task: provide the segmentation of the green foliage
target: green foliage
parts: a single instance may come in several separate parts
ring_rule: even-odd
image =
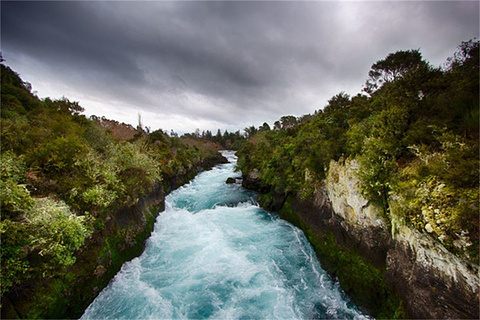
[[[478,242],[479,234],[478,213],[480,208],[477,180],[479,175],[478,158],[479,151],[478,142],[466,141],[462,138],[451,133],[446,132],[437,137],[441,147],[434,151],[426,145],[411,147],[417,159],[401,170],[398,183],[395,187],[395,192],[398,196],[398,201],[395,205],[396,213],[402,217],[410,224],[433,235],[451,251],[466,255],[474,260],[478,260]]]
[[[74,253],[91,233],[90,229],[86,225],[85,217],[73,215],[65,203],[48,198],[29,198],[28,201],[34,204],[27,208],[23,208],[22,219],[16,221],[2,217],[0,224],[0,229],[2,240],[2,295],[12,287],[16,286],[28,278],[34,276],[48,276],[54,273],[57,268],[75,263]],[[44,258],[33,258],[37,255]],[[41,264],[41,269],[36,265]]]
[[[27,190],[25,185],[22,185],[15,183],[11,180],[2,181],[0,182],[1,194],[1,198],[2,214],[6,216],[10,216],[27,211],[31,207],[32,203],[29,191]]]
[[[89,150],[84,141],[78,137],[73,135],[70,135],[66,137],[61,137],[48,141],[37,149],[36,152],[29,154],[30,158],[30,162],[39,167],[47,174],[50,174],[54,176],[61,175],[71,171],[77,160],[82,156],[89,151]]]
[[[37,251],[40,256],[47,256],[50,258],[48,264],[57,265],[72,265],[75,261],[73,254],[82,245],[84,241],[92,232],[85,226],[85,216],[77,216],[71,212],[69,208],[64,202],[55,200],[48,198],[36,198],[34,207],[25,217],[26,223],[31,231],[29,235],[29,242],[32,250]]]
[[[92,204],[102,208],[106,208],[110,206],[118,197],[115,191],[107,189],[106,185],[95,185],[83,191],[82,196],[84,201]]]
[[[353,250],[346,249],[336,243],[335,239],[332,233],[327,232],[325,236],[320,237],[311,229],[307,229],[306,234],[310,242],[314,247],[325,267],[337,276],[343,289],[353,297],[359,304],[367,307],[377,319],[395,319],[406,318],[406,314],[402,302],[394,292],[386,286],[384,278],[384,270],[369,263],[359,254]]]
[[[18,287],[21,283],[23,281],[30,277],[30,263],[26,258],[28,253],[27,228],[24,224],[6,219],[2,219],[0,222],[1,248],[1,261],[2,265],[1,272],[1,294],[2,296],[12,288]]]
[[[18,157],[11,152],[7,151],[1,155],[0,182],[0,189],[1,209],[3,217],[14,217],[29,210],[33,204],[29,191],[27,189],[25,184],[20,184],[25,180],[26,166],[22,157]]]
[[[78,115],[84,111],[84,109],[80,106],[78,102],[73,102],[68,100],[67,98],[63,97],[62,99],[58,100],[52,100],[48,98],[47,98],[43,101],[47,108],[51,108],[60,113],[71,115]]]
[[[396,163],[391,155],[387,152],[382,144],[382,140],[378,138],[368,138],[363,147],[362,153],[359,157],[359,161],[361,166],[358,175],[361,182],[362,191],[366,197],[380,205],[383,209],[385,214],[388,214],[388,198],[393,182],[396,167]]]
[[[374,64],[373,64],[369,73],[369,78],[366,83],[366,91],[370,93],[388,83],[393,82],[403,76],[407,73],[416,69],[425,64],[426,63],[422,60],[421,53],[417,50],[408,50],[406,51],[398,51],[395,53],[389,54],[385,59],[378,61]]]
[[[140,195],[143,195],[150,191],[155,183],[161,181],[161,174],[158,165],[153,157],[149,155],[146,147],[141,140],[134,143],[111,144],[107,150],[107,157],[112,167],[117,168],[118,176],[121,185],[124,185],[121,189],[124,193],[125,198],[123,203],[130,204],[135,202]]]

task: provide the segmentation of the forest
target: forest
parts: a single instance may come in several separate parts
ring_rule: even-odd
[[[324,109],[303,117],[285,116],[276,122],[273,130],[265,126],[253,130],[253,134],[239,150],[239,167],[244,174],[258,170],[263,190],[290,194],[301,193],[302,197],[308,198],[316,187],[324,182],[331,161],[343,162],[347,159],[356,159],[360,166],[358,175],[364,196],[382,208],[387,221],[393,213],[406,224],[435,237],[450,251],[478,264],[479,235],[479,43],[476,39],[460,43],[457,51],[440,67],[434,67],[424,60],[419,50],[396,51],[372,65],[362,93],[352,97],[344,92],[339,93],[330,99]]]

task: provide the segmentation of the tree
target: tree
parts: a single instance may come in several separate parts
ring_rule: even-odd
[[[84,108],[80,106],[78,102],[72,101],[65,97],[61,98],[63,99],[55,100],[51,100],[50,98],[46,98],[44,101],[45,105],[57,111],[70,115],[78,115],[84,111]]]
[[[347,110],[351,104],[350,96],[343,91],[338,94],[334,96],[329,100],[327,105],[324,110],[324,114],[328,122],[336,126],[341,127],[346,129],[348,126],[347,121],[348,115]]]
[[[255,126],[249,126],[251,127],[247,127],[244,129],[246,136],[247,139],[255,135],[257,132],[258,131]]]
[[[392,82],[403,76],[410,71],[416,69],[421,66],[427,64],[422,59],[421,53],[417,50],[408,50],[406,51],[399,51],[389,54],[385,59],[377,61],[371,68],[369,72],[369,78],[366,82],[364,90],[370,94],[384,85]]]
[[[280,120],[279,122],[278,120],[274,122],[274,130],[279,130],[281,129],[281,125]]]
[[[265,122],[262,124],[263,125],[259,127],[258,131],[269,131],[271,130],[269,125],[267,125],[269,124]]]
[[[215,137],[215,142],[216,142],[220,143],[222,140],[222,134],[220,128],[219,130],[218,128],[217,133]]]
[[[289,115],[287,116],[282,116],[280,120],[282,128],[282,129],[286,129],[294,127],[297,123],[297,119],[295,116]]]
[[[458,46],[458,50],[453,57],[448,58],[446,64],[446,69],[450,71],[458,67],[463,65],[467,62],[473,60],[473,64],[478,70],[479,62],[479,41],[475,38],[468,41],[464,41]]]
[[[334,96],[329,100],[327,105],[324,109],[324,112],[329,113],[327,112],[332,112],[344,110],[350,106],[350,96],[343,91],[338,94]]]

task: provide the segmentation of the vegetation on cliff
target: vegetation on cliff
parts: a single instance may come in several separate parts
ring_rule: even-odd
[[[65,275],[75,278],[65,267],[74,265],[78,254],[85,242],[94,232],[105,228],[106,218],[119,209],[135,205],[140,197],[151,192],[157,184],[169,182],[177,176],[185,175],[207,159],[218,157],[218,146],[212,143],[193,142],[177,137],[169,137],[162,129],[148,134],[141,126],[137,128],[93,116],[89,120],[81,114],[83,110],[80,105],[65,98],[54,100],[48,98],[41,100],[31,92],[31,85],[25,82],[10,68],[2,64],[1,69],[1,219],[0,223],[1,241],[1,294],[21,294],[25,289],[25,284]],[[47,316],[40,313],[35,316]]]
[[[331,160],[337,161],[348,157],[357,159],[360,164],[359,176],[364,194],[368,199],[382,207],[387,223],[395,216],[401,222],[430,234],[437,239],[449,250],[478,264],[479,234],[478,212],[479,208],[479,41],[461,42],[458,51],[439,69],[424,61],[419,50],[399,51],[372,65],[363,93],[352,97],[342,92],[331,98],[324,109],[298,119],[290,116],[284,117],[276,123],[274,130],[261,129],[247,141],[239,151],[239,166],[245,175],[256,171],[264,189],[287,194],[300,193],[307,198],[315,188],[323,183]]]

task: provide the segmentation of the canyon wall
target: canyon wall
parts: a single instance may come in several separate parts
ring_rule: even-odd
[[[260,189],[259,172],[251,172],[244,176],[243,186],[262,192],[258,200],[265,209],[278,211],[281,217],[293,223],[302,229],[315,248],[321,264],[329,273],[338,278],[342,287],[360,307],[376,317],[399,318],[479,318],[479,289],[478,266],[451,253],[429,234],[412,229],[391,213],[387,214],[380,208],[364,198],[360,190],[360,182],[356,175],[358,164],[353,160],[347,160],[342,163],[331,161],[327,178],[310,193],[286,194],[278,190],[272,191],[265,187]]]

